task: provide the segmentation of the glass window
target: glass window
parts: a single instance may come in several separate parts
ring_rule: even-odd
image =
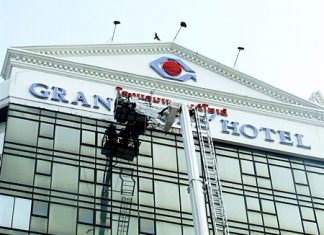
[[[263,225],[262,218],[262,217],[261,213],[255,212],[253,212],[249,211],[248,213],[249,221],[250,223],[259,225]]]
[[[47,161],[39,160],[37,160],[37,167],[36,169],[37,173],[41,173],[50,175],[51,173],[51,162]]]
[[[31,185],[33,182],[34,170],[35,160],[30,158],[18,157],[10,155],[4,154],[3,159],[1,173],[0,178],[8,181]]]
[[[295,170],[295,169],[293,170],[295,181],[296,182],[302,184],[307,184],[307,181],[305,172],[300,170]]]
[[[153,197],[154,195],[150,193],[143,192],[139,192],[139,204],[153,207],[154,205],[154,197]]]
[[[315,220],[314,212],[313,208],[307,207],[301,207],[302,218],[308,220],[316,221]]]
[[[181,226],[177,224],[162,222],[157,221],[156,223],[157,229],[157,234],[161,235],[164,234],[181,234]]]
[[[186,173],[187,173],[187,169],[185,156],[184,149],[178,148],[177,147],[178,159],[179,172]]]
[[[4,137],[5,135],[5,127],[6,123],[5,122],[1,122],[0,125],[0,154],[4,153],[3,152]]]
[[[155,180],[154,182],[155,188],[155,199],[156,207],[164,208],[168,209],[179,210],[179,194],[178,185],[176,184],[168,183]]]
[[[94,211],[90,209],[80,208],[79,209],[79,216],[78,218],[79,222],[90,224],[93,224],[94,218]]]
[[[257,174],[258,176],[269,177],[268,166],[268,165],[260,163],[255,163],[256,167]]]
[[[95,132],[87,131],[83,130],[82,133],[82,143],[84,144],[95,145],[96,140],[96,136]]]
[[[176,148],[174,147],[167,146],[156,144],[154,144],[153,147],[153,163],[155,168],[165,169],[175,171],[177,171],[177,167]]]
[[[271,183],[270,179],[263,178],[257,177],[258,185],[258,187],[267,188],[271,188]]]
[[[40,126],[40,136],[51,138],[53,138],[54,134],[54,126],[53,124],[45,123],[41,123]]]
[[[52,203],[50,206],[49,221],[49,233],[67,235],[72,235],[76,233],[76,221],[77,213],[76,208],[69,206],[61,205]]]
[[[12,226],[14,228],[22,229],[24,230],[28,230],[29,228],[30,217],[31,207],[31,200],[20,198],[15,198],[14,211]]]
[[[13,213],[14,197],[8,196],[0,195],[0,226],[7,227],[11,227],[12,215]]]
[[[242,172],[248,174],[253,174],[253,175],[255,174],[254,169],[253,163],[252,161],[242,160],[241,161]]]
[[[139,147],[139,154],[146,155],[147,155],[151,156],[151,144],[152,143],[148,142],[141,141],[141,143]]]
[[[267,213],[271,213],[275,214],[275,206],[273,201],[261,199],[262,211]]]
[[[79,171],[78,167],[67,165],[57,163],[53,163],[52,184],[52,189],[62,190],[65,191],[70,192],[77,193],[78,185],[78,171]]]
[[[316,210],[316,215],[317,219],[320,232],[320,234],[324,234],[324,223],[320,222],[323,221],[324,221],[324,210],[318,210],[320,209]]]
[[[40,232],[44,234],[47,234],[47,222],[48,222],[47,218],[32,216],[31,220],[31,224],[30,229],[34,231]]]
[[[192,212],[191,205],[190,196],[188,192],[188,186],[180,185],[181,201],[181,205],[182,211],[190,213]]]
[[[143,178],[139,178],[139,190],[149,192],[153,192],[153,183],[152,179]]]
[[[147,234],[155,234],[155,225],[154,220],[142,218],[140,218],[140,232]]]
[[[220,174],[220,178],[224,180],[232,181],[237,182],[241,182],[241,173],[239,163],[240,162],[236,159],[221,156],[217,156],[218,165]]]
[[[302,224],[300,215],[298,207],[293,205],[281,203],[276,203],[279,223],[281,229],[285,229],[299,232],[303,232]]]
[[[304,226],[305,232],[307,234],[318,234],[317,226],[315,222],[305,221],[303,222]]]
[[[273,166],[271,164],[270,168],[271,176],[273,187],[273,188],[278,190],[291,192],[295,192],[294,186],[294,182],[292,177],[292,173],[291,169],[281,167]]]
[[[315,173],[307,173],[308,176],[310,189],[312,193],[312,196],[323,198],[324,198],[324,186],[323,188],[324,180],[324,175]]]
[[[33,215],[35,215],[47,217],[48,215],[48,202],[42,201],[34,201],[33,204]]]
[[[94,182],[94,169],[83,167],[81,167],[80,170],[80,179],[85,181]]]
[[[246,209],[245,205],[244,198],[243,196],[226,193],[223,193],[225,209],[229,220],[233,220],[243,222],[247,222],[246,213]]]
[[[38,146],[42,148],[51,149],[53,149],[53,140],[51,139],[41,138],[41,136],[38,140]]]
[[[253,210],[260,211],[260,207],[259,200],[258,198],[248,197],[246,197],[247,207],[249,209]]]
[[[17,118],[13,117],[9,117],[8,119],[6,135],[6,141],[14,142],[17,143],[22,144],[31,145],[35,146],[37,142],[38,128],[38,122],[34,121]]]
[[[49,188],[50,188],[50,180],[51,180],[50,176],[48,176],[36,174],[35,177],[35,183],[34,183],[36,187]]]
[[[84,182],[80,183],[79,194],[87,195],[90,196],[94,196],[94,184],[86,183],[82,183]]]
[[[275,215],[263,214],[264,221],[264,225],[269,227],[278,228],[278,224],[277,217]]]
[[[56,126],[55,140],[54,149],[74,153],[79,153],[80,141],[80,130],[77,129],[60,126]]]

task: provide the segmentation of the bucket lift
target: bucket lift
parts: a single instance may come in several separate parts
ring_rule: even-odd
[[[189,181],[189,190],[192,208],[193,217],[196,235],[209,235],[209,232],[205,207],[205,200],[204,187],[207,191],[208,197],[208,202],[211,214],[214,235],[219,235],[221,230],[223,235],[229,234],[227,220],[225,212],[220,181],[217,169],[217,163],[207,117],[202,118],[198,114],[196,110],[191,110],[192,117],[190,117],[188,108],[185,104],[172,103],[168,106],[162,109],[157,107],[153,107],[150,103],[144,102],[128,97],[117,96],[115,103],[114,117],[118,123],[125,125],[125,128],[117,131],[114,125],[109,126],[106,131],[102,141],[102,154],[106,155],[111,163],[113,157],[125,160],[131,161],[138,156],[140,143],[139,140],[139,135],[144,133],[149,123],[169,131],[180,113],[180,122],[184,144]],[[121,214],[119,219],[117,231],[119,235],[127,235],[129,225],[131,204],[132,198],[134,192],[135,182],[132,174],[124,174],[121,172],[122,185],[121,192],[122,190]],[[203,161],[204,177],[204,183],[200,180],[192,132],[191,124],[195,124]],[[127,186],[127,191],[127,195],[123,195],[123,188]]]

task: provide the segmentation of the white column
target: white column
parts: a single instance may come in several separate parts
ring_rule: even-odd
[[[191,120],[189,115],[189,111],[186,105],[183,103],[181,107],[180,120],[183,140],[187,167],[188,171],[189,185],[189,190],[192,210],[195,232],[196,235],[207,235],[209,234],[207,218],[205,204],[202,181],[200,179],[199,175],[199,171],[197,157],[195,151],[194,141],[192,133]]]

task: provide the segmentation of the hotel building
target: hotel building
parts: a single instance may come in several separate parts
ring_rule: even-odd
[[[108,127],[114,124],[118,132],[126,126],[113,120],[116,96],[135,97],[156,107],[162,108],[173,102],[185,103],[202,114],[207,113],[211,120],[209,124],[214,146],[222,188],[222,193],[230,234],[324,234],[324,107],[302,99],[178,45],[173,43],[156,43],[151,44],[129,44],[21,47],[9,48],[1,71],[4,81],[0,83],[0,233],[4,234],[131,235],[158,234],[195,235],[188,186],[188,175],[180,126],[176,124],[167,133],[157,126],[149,123],[144,134],[139,135],[139,152],[133,160],[117,157],[110,158],[103,154],[102,141]],[[199,143],[195,139],[197,160],[202,172]],[[210,235],[213,233],[209,214]],[[209,204],[205,203],[208,215]]]

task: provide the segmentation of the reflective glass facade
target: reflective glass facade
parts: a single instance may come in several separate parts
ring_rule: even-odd
[[[109,122],[97,120],[45,110],[10,104],[7,118],[1,122],[0,140],[4,139],[1,161],[0,182],[0,234],[82,234],[115,235],[125,224],[129,225],[128,235],[147,234],[177,234],[190,235],[194,233],[189,195],[187,191],[188,183],[182,139],[180,133],[166,134],[157,130],[149,130],[139,138],[141,142],[139,156],[131,162],[113,158],[112,177],[108,177],[109,169],[107,156],[101,154],[101,141]],[[231,234],[324,234],[324,190],[322,186],[324,182],[324,165],[321,161],[310,160],[221,143],[215,143],[216,152],[225,203]],[[126,188],[125,183],[129,182],[133,197],[123,197]],[[197,159],[199,162],[199,147],[197,143]]]

